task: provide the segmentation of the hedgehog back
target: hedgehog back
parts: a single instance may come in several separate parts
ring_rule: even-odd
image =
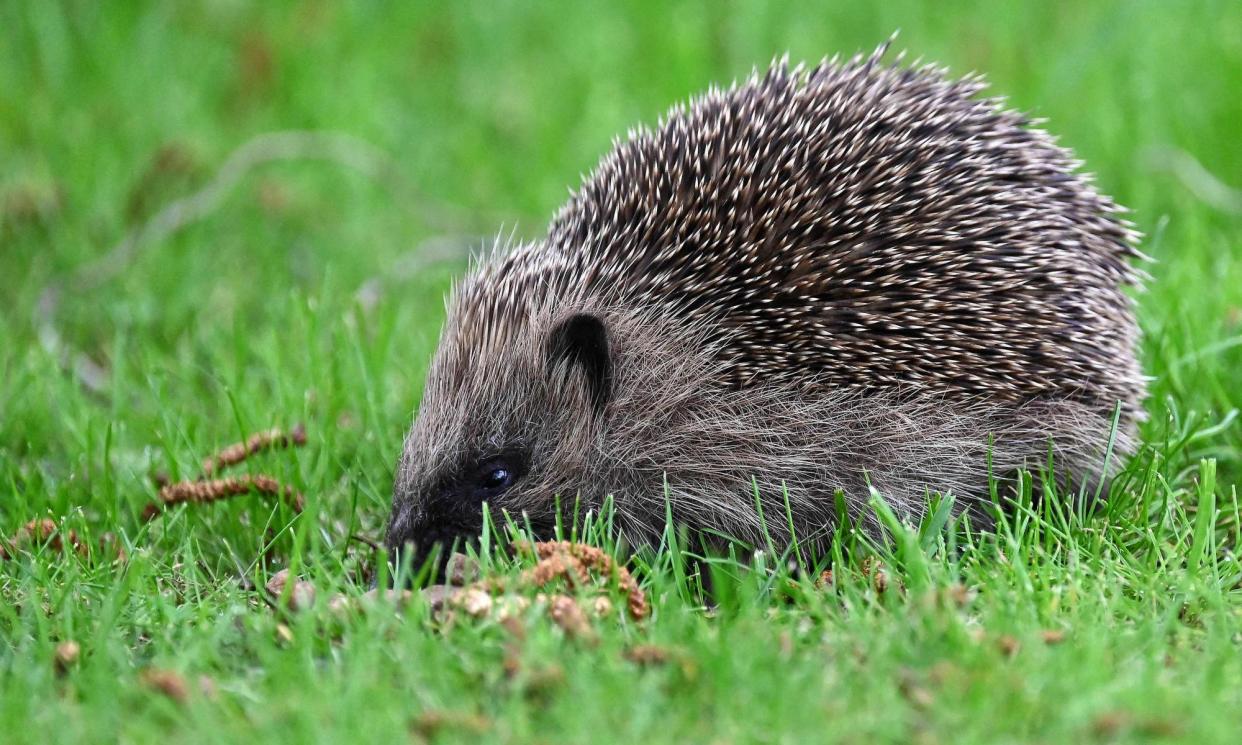
[[[1069,155],[1022,115],[978,95],[984,86],[977,77],[950,81],[941,69],[883,65],[875,57],[791,70],[784,63],[727,90],[716,90],[668,114],[654,130],[635,130],[606,157],[553,220],[546,241],[522,247],[485,269],[463,292],[468,311],[461,320],[486,336],[496,315],[529,316],[517,306],[578,300],[598,306],[651,307],[709,332],[722,363],[720,383],[734,389],[771,381],[804,381],[857,391],[899,389],[950,397],[975,396],[1011,402],[1070,397],[1107,414],[1120,401],[1125,422],[1138,418],[1143,385],[1135,355],[1137,329],[1126,285],[1137,284],[1135,235],[1113,202],[1096,192]]]

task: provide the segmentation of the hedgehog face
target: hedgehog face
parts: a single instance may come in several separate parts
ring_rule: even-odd
[[[591,432],[597,431],[613,391],[612,359],[604,320],[590,313],[562,312],[545,314],[523,325],[523,332],[480,349],[467,339],[490,338],[476,333],[459,320],[450,320],[431,370],[417,420],[406,441],[397,474],[387,543],[393,554],[412,551],[413,567],[421,566],[437,543],[444,559],[454,542],[476,539],[483,528],[483,509],[498,523],[507,515],[542,536],[552,533],[558,497],[570,505],[579,493],[590,454]]]

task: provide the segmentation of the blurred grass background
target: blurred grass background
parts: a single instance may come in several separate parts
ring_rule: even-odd
[[[1242,5],[1235,0],[1084,2],[664,3],[646,0],[544,4],[509,2],[89,2],[81,0],[9,0],[0,4],[0,528],[7,535],[33,516],[52,515],[83,531],[133,533],[155,470],[189,475],[201,455],[256,428],[307,420],[314,447],[266,466],[313,496],[316,515],[282,538],[314,564],[334,555],[350,531],[377,535],[386,516],[393,466],[442,317],[442,295],[469,252],[500,236],[533,237],[615,137],[714,83],[727,83],[787,52],[794,61],[869,51],[900,29],[894,49],[947,65],[955,75],[978,70],[1015,106],[1043,118],[1143,229],[1153,282],[1139,297],[1146,369],[1153,379],[1147,439],[1175,482],[1205,456],[1218,458],[1222,501],[1242,476],[1242,433],[1227,415],[1242,403]],[[6,627],[10,691],[52,685],[16,660],[74,629],[93,629],[117,666],[191,646],[203,666],[230,665],[189,640],[171,606],[156,613],[137,600],[119,600],[105,621],[87,611],[48,623],[14,615]],[[264,552],[265,536],[249,524],[254,505],[232,503],[170,523],[150,537],[149,589],[176,585],[205,595]],[[274,132],[298,132],[294,156],[255,164],[176,231],[143,233],[164,210],[211,187],[232,157],[275,154]],[[7,599],[123,597],[112,574],[59,576],[4,574]],[[346,679],[319,690],[320,704],[367,701]],[[32,700],[8,697],[0,721],[41,716]],[[219,609],[206,601],[190,614],[206,625]],[[425,642],[419,653],[448,659]],[[135,642],[160,627],[150,647]]]

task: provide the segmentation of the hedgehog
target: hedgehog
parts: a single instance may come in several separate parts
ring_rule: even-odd
[[[609,510],[614,529],[629,546],[655,545],[671,522],[696,533],[763,545],[826,545],[845,517],[855,526],[877,526],[873,498],[882,498],[902,519],[917,520],[935,495],[950,496],[957,514],[988,515],[1000,485],[1023,471],[1055,480],[1066,499],[1104,494],[1121,458],[1134,452],[1145,386],[1138,362],[1133,291],[1143,283],[1137,232],[1038,122],[985,95],[982,77],[952,78],[944,67],[884,60],[884,46],[871,55],[791,67],[787,59],[670,110],[654,129],[634,128],[600,163],[554,217],[543,239],[492,250],[451,291],[441,338],[427,375],[422,400],[397,465],[386,546],[425,559],[433,547],[478,537],[487,512],[498,523],[504,514],[539,537],[555,532],[560,509]]]

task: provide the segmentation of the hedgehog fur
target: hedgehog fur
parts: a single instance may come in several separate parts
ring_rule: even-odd
[[[981,78],[950,79],[942,68],[883,62],[883,48],[870,56],[792,69],[783,61],[726,90],[715,89],[618,143],[552,221],[546,238],[492,253],[455,287],[419,411],[397,467],[388,543],[394,550],[412,543],[421,556],[433,545],[478,535],[485,503],[497,519],[503,510],[539,534],[553,530],[558,503],[598,510],[610,496],[617,529],[633,545],[658,541],[669,513],[679,524],[744,540],[823,541],[834,529],[840,495],[857,521],[875,523],[866,504],[874,488],[902,517],[917,518],[932,493],[952,493],[960,510],[989,500],[992,478],[1053,463],[1059,484],[1095,491],[1120,456],[1133,452],[1145,385],[1135,356],[1138,332],[1128,288],[1138,285],[1136,233],[1051,137],[997,99],[981,97]]]

